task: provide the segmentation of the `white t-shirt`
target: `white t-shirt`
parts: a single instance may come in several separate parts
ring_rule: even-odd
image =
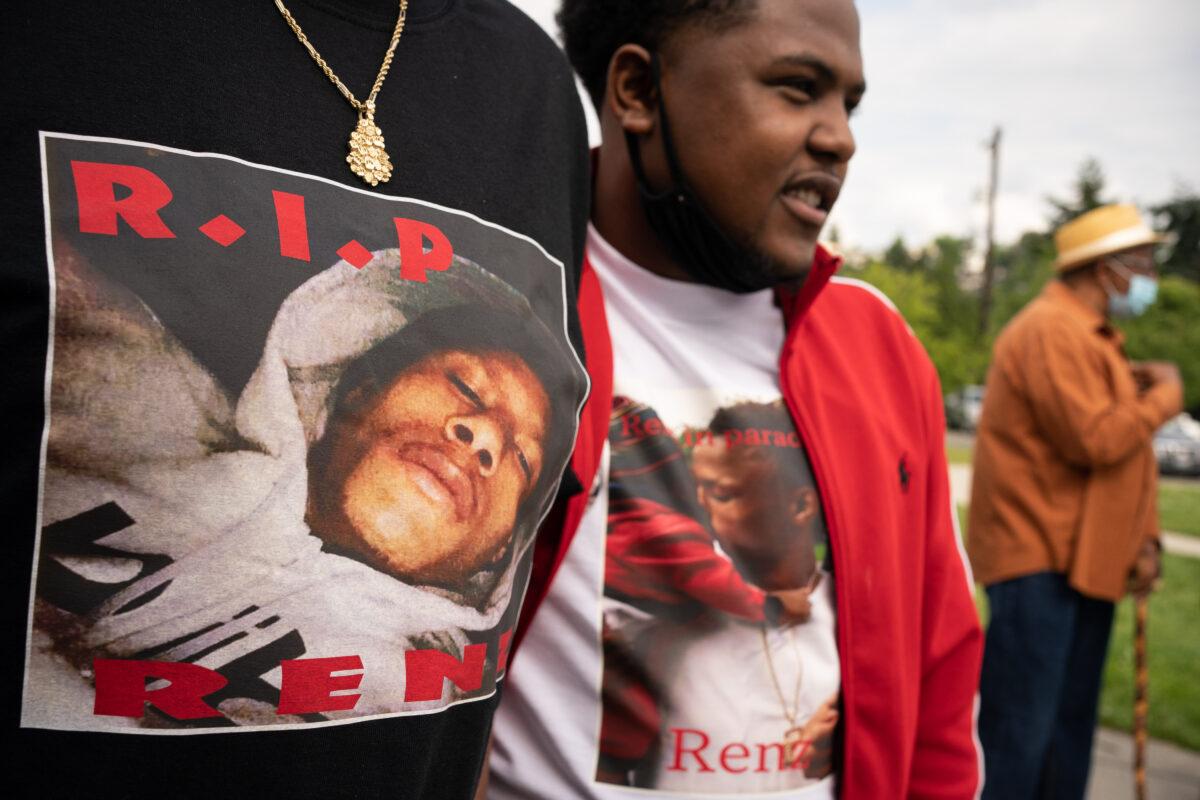
[[[822,565],[825,537],[816,491],[800,439],[782,402],[777,374],[785,324],[770,291],[742,295],[659,277],[629,261],[591,229],[587,249],[604,291],[614,358],[614,407],[598,485],[564,561],[510,669],[496,722],[490,794],[492,798],[633,798],[651,794],[665,798],[705,795],[833,798],[829,763],[839,679],[833,577]],[[809,586],[811,613],[803,623],[766,594],[758,580],[777,590]]]

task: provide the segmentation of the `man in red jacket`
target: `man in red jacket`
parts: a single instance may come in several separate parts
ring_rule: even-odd
[[[973,720],[982,640],[948,491],[940,385],[928,358],[890,302],[862,283],[832,278],[840,263],[816,244],[855,149],[848,118],[864,93],[857,13],[851,0],[604,0],[565,0],[560,16],[568,54],[598,107],[604,141],[596,157],[592,225],[579,301],[592,386],[572,464],[586,490],[549,517],[535,559],[534,593],[526,600],[522,646],[512,666],[494,736],[491,797],[633,798],[635,787],[665,796],[784,793],[801,798],[973,798],[982,783]],[[652,409],[655,423],[616,432],[622,436],[674,435],[689,458],[711,443],[697,438],[718,410],[748,403],[786,407],[784,427],[742,421],[721,430],[726,444],[770,445],[780,457],[809,464],[829,548],[808,621],[797,624],[704,611],[681,616],[670,603],[652,606],[604,591],[605,547],[629,530],[613,527],[630,482],[609,461],[609,423],[615,395]],[[714,528],[717,514],[762,507],[761,498],[739,504],[740,493],[774,493],[783,516],[806,513],[782,487],[691,474],[696,495],[654,481],[665,469],[639,473],[637,497]],[[627,674],[656,689],[627,705],[654,734],[626,764],[607,757],[624,749],[600,723],[609,709],[602,687]],[[836,722],[831,769],[815,772],[791,757],[814,717]],[[783,559],[770,565],[772,586],[803,586],[814,559]],[[762,580],[761,570],[738,548],[723,555],[748,583]],[[720,525],[769,537],[773,530],[747,513]],[[613,631],[634,645],[617,652],[621,676],[609,673]]]

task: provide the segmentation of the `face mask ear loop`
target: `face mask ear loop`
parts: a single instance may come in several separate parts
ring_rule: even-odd
[[[674,147],[666,105],[665,96],[662,90],[661,81],[661,62],[656,52],[651,57],[651,69],[656,95],[658,96],[664,152],[674,186],[681,188],[687,185]],[[681,195],[680,202],[684,201]]]
[[[1104,273],[1103,270],[1098,270],[1097,277],[1101,285],[1101,287],[1110,298],[1116,296],[1118,294],[1108,278]]]
[[[624,132],[631,162],[640,193],[648,200],[660,201],[674,195],[679,202],[684,202],[684,197],[677,187],[682,187],[681,172],[669,139],[669,131],[660,79],[661,74],[659,58],[656,53],[651,53],[650,66],[654,89],[660,104],[660,115],[665,152],[672,179],[674,185],[660,193],[652,190],[646,178],[642,157],[639,137],[628,131]]]
[[[625,137],[627,148],[641,198],[650,224],[680,267],[700,283],[738,293],[744,293],[769,288],[773,283],[757,264],[741,270],[747,249],[738,243],[717,224],[686,180],[673,145],[669,120],[661,84],[661,65],[657,54],[652,53],[650,65],[654,88],[658,96],[660,121],[664,152],[674,186],[663,192],[654,192],[646,180],[638,137],[626,130]],[[756,275],[759,279],[747,279],[746,274]]]
[[[1101,286],[1109,297],[1128,297],[1128,291],[1124,294],[1118,293],[1108,278],[1099,272],[1098,277],[1101,282]],[[1132,287],[1133,274],[1116,256],[1110,255],[1105,257],[1105,261],[1111,264],[1115,262],[1124,274],[1122,275]]]
[[[656,196],[662,198],[674,193],[677,203],[690,205],[712,228],[718,237],[732,247],[736,246],[725,231],[717,224],[703,202],[685,178],[682,167],[674,147],[664,93],[661,86],[661,69],[659,56],[655,52],[651,57],[651,69],[655,90],[659,101],[660,119],[664,152],[673,183],[673,188]]]
[[[1114,262],[1119,266],[1122,273],[1127,282],[1131,282],[1134,273],[1117,255],[1111,255],[1106,258],[1110,263]]]

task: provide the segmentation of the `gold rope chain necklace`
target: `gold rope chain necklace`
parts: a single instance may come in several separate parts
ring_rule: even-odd
[[[392,163],[384,147],[384,140],[381,129],[375,124],[374,116],[376,99],[390,68],[395,51],[404,29],[408,4],[407,0],[400,0],[398,17],[392,37],[378,74],[366,100],[361,102],[337,76],[310,42],[282,0],[275,0],[275,4],[287,23],[318,66],[359,114],[358,123],[349,140],[349,154],[346,159],[352,171],[372,186],[389,181],[393,171]]]
[[[797,662],[797,677],[791,708],[787,703],[775,668],[765,623],[760,629],[765,658],[772,684],[784,716],[788,724],[782,742],[785,752],[785,757],[789,765],[796,763],[804,753],[804,729],[798,722],[800,710],[800,694],[803,676],[803,661],[794,637],[794,632],[788,637]]]

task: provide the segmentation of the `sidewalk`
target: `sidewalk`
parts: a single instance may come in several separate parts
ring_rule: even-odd
[[[1200,754],[1190,752],[1173,745],[1151,740],[1148,746],[1147,758],[1148,796],[1149,800],[1200,800]],[[1093,752],[1092,767],[1087,800],[1134,800],[1132,768],[1133,739],[1130,735],[1107,729],[1098,729]]]

